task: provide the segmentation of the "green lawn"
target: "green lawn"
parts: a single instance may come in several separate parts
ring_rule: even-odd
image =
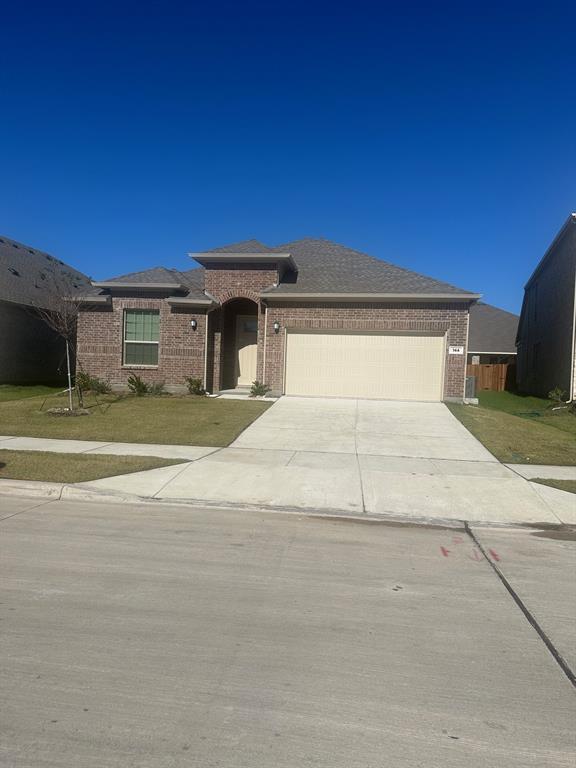
[[[156,457],[69,454],[29,451],[16,451],[0,449],[0,479],[29,480],[70,483],[83,482],[116,475],[141,471],[181,463],[182,460],[161,459]]]
[[[0,384],[0,402],[15,400],[31,397],[53,395],[63,390],[63,385],[58,387],[43,385],[22,385]]]
[[[561,465],[576,465],[576,416],[566,410],[553,412],[547,408],[549,401],[532,398],[524,398],[507,393],[481,392],[480,397],[480,407],[449,404],[450,411],[486,446],[500,461],[507,463]]]
[[[204,446],[227,446],[251,423],[269,407],[270,403],[259,401],[228,400],[189,396],[138,397],[130,395],[108,395],[98,398],[98,402],[92,397],[86,398],[85,405],[91,413],[87,416],[71,417],[54,416],[47,413],[46,408],[67,406],[66,397],[50,397],[46,403],[44,396],[0,403],[0,435],[107,441],[193,445]]]
[[[576,480],[562,480],[548,479],[536,478],[531,482],[535,482],[575,494],[576,494]]]
[[[500,392],[482,391],[478,396],[481,407],[502,411],[509,414],[571,433],[576,437],[576,415],[569,412],[567,408],[552,410],[553,404],[550,400],[529,396],[523,396],[507,392]]]

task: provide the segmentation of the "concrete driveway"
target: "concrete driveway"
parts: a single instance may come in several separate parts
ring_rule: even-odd
[[[545,645],[468,536],[462,532],[267,513],[193,509],[162,504],[146,506],[5,500],[0,497],[3,547],[0,607],[3,640],[0,655],[3,736],[0,763],[7,768],[340,768],[573,768],[575,707],[574,690]],[[483,528],[478,533],[559,652],[574,662],[573,542],[534,537],[534,531],[493,531]]]
[[[442,404],[393,402],[387,401],[283,397],[242,433],[229,448],[220,449],[190,464],[95,481],[86,486],[170,499],[186,499],[204,502],[360,514],[373,514],[499,522],[560,522],[551,509],[527,481],[497,461]]]

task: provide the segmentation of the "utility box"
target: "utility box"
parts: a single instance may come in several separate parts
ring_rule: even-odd
[[[466,376],[465,383],[465,398],[467,399],[476,398],[476,376]]]

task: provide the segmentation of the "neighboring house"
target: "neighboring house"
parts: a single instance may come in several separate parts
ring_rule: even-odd
[[[576,213],[571,213],[526,284],[517,337],[518,364],[517,369],[517,383],[520,391],[545,397],[554,387],[560,387],[566,394],[567,400],[576,397],[575,370],[576,361],[575,338],[576,296]]]
[[[56,382],[62,379],[64,352],[64,343],[39,317],[34,308],[49,308],[55,295],[63,285],[83,293],[90,285],[90,279],[49,254],[2,236],[0,240],[0,383],[15,383]]]
[[[516,360],[516,337],[518,326],[519,316],[485,303],[479,302],[470,307],[470,318],[468,348],[468,364],[499,364],[503,363],[514,364]]]
[[[160,267],[99,282],[86,294],[78,325],[78,363],[88,373],[108,380],[116,388],[125,387],[128,377],[134,373],[151,382],[164,382],[173,392],[183,389],[185,377],[198,377],[210,393],[247,386],[256,379],[267,384],[275,394],[356,397],[430,401],[463,400],[469,308],[479,295],[401,268],[324,239],[303,239],[272,248],[253,239],[192,256],[201,267],[181,272]]]

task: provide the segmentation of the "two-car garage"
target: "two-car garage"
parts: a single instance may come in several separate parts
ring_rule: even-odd
[[[327,331],[299,331],[289,330],[286,335],[285,390],[286,395],[375,398],[398,400],[442,401],[445,360],[445,334],[396,333]]]

